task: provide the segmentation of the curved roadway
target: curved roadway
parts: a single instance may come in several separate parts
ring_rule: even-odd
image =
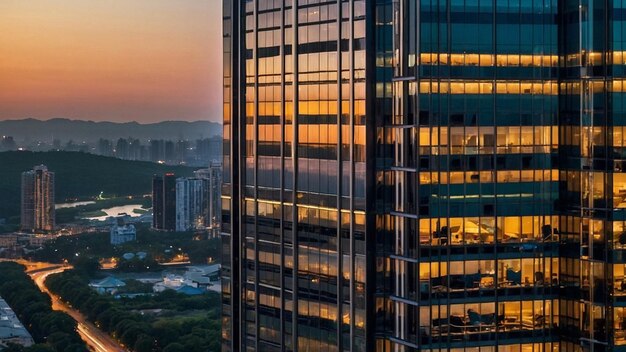
[[[84,315],[61,300],[60,297],[49,291],[45,285],[45,279],[50,275],[60,273],[70,268],[72,266],[43,263],[24,262],[20,261],[21,264],[26,265],[28,269],[27,274],[29,274],[41,291],[49,295],[52,301],[52,308],[66,313],[72,317],[77,323],[77,329],[80,336],[87,344],[91,350],[98,352],[126,352],[126,350],[115,340],[86,319]]]

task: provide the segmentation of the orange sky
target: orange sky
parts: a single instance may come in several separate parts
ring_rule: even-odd
[[[118,0],[96,1],[74,0],[0,0],[0,120],[32,117],[42,119],[61,117],[92,120],[149,122],[165,120],[204,120],[221,121],[221,0]]]

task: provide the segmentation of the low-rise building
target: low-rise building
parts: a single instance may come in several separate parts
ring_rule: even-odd
[[[2,234],[4,235],[0,235],[0,247],[8,248],[16,246],[18,243],[18,235],[16,234]]]
[[[136,230],[134,225],[130,224],[126,224],[122,218],[117,218],[115,224],[111,226],[110,231],[110,243],[113,245],[118,245],[127,242],[136,240]]]
[[[208,286],[215,282],[219,281],[219,277],[221,266],[220,264],[214,264],[210,265],[206,265],[190,266],[187,271],[184,275],[184,277],[199,285],[203,285]]]
[[[115,294],[122,288],[127,285],[126,283],[118,279],[113,276],[109,276],[99,281],[90,283],[89,286],[94,289],[101,294],[107,293],[111,294]]]
[[[49,235],[44,234],[40,235],[30,235],[26,238],[28,238],[28,244],[32,247],[43,247],[44,244],[57,238],[59,236],[53,235]]]
[[[0,351],[11,343],[28,347],[34,344],[34,341],[30,334],[21,323],[16,315],[4,299],[0,298]]]

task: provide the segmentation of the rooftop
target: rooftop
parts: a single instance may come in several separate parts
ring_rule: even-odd
[[[14,342],[18,343],[17,340],[20,340],[24,345],[28,346],[34,343],[30,334],[21,323],[13,311],[4,299],[0,298],[0,347],[5,342]]]
[[[109,276],[97,282],[93,283],[90,284],[91,287],[98,288],[115,288],[122,287],[126,285],[123,281],[119,280],[113,276]]]

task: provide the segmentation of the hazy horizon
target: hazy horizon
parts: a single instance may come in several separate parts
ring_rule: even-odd
[[[65,118],[97,121],[153,123],[163,121],[222,121],[222,73],[221,2],[192,0],[113,0],[105,2],[86,2],[82,0],[61,0],[52,2],[43,0],[5,0],[0,2],[0,75],[0,120]]]
[[[130,120],[124,121],[102,120],[83,119],[79,118],[55,117],[46,118],[28,117],[23,118],[10,118],[4,119],[0,118],[0,122],[20,121],[33,120],[44,122],[54,120],[63,120],[81,122],[106,123],[114,123],[119,124],[132,123],[136,123],[140,125],[147,125],[163,123],[170,122],[179,122],[192,123],[203,122],[216,123],[221,125],[223,121],[221,119],[217,121],[209,120],[172,120],[150,121],[144,121]]]

